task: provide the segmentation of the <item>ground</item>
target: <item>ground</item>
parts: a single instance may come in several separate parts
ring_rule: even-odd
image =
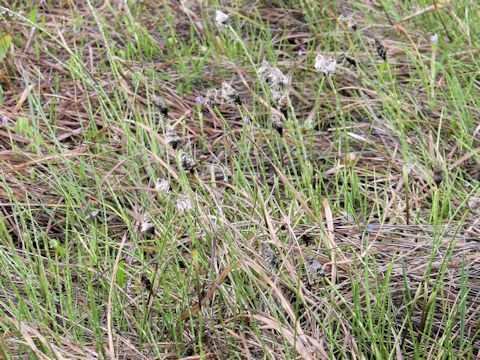
[[[480,352],[480,66],[480,9],[476,0],[398,1],[291,1],[55,0],[31,1],[0,0],[0,275],[0,357],[7,359],[395,359],[477,358]]]

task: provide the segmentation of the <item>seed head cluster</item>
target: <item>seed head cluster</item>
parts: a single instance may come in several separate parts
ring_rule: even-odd
[[[279,68],[271,66],[268,61],[264,59],[261,66],[257,72],[259,76],[268,86],[271,93],[272,100],[277,101],[284,95],[286,95],[288,88],[288,79]]]
[[[154,230],[154,225],[149,215],[145,213],[146,214],[143,214],[140,220],[140,232],[142,233],[149,232],[153,230]]]
[[[306,268],[310,276],[311,276],[315,279],[318,279],[326,276],[326,274],[321,263],[313,257],[311,256],[307,256],[305,260],[307,260],[305,262]]]
[[[387,51],[383,44],[382,43],[377,37],[375,40],[375,44],[377,53],[381,58],[383,61],[387,61]]]
[[[173,126],[168,126],[166,132],[165,140],[168,145],[175,149],[177,148],[180,142],[180,138],[173,128]]]
[[[161,114],[165,117],[168,117],[168,108],[163,98],[157,95],[153,94],[152,96],[151,94],[151,100],[153,104],[156,108],[160,110]]]
[[[280,135],[284,135],[283,134],[284,123],[278,114],[273,112],[271,116],[271,122],[274,129],[277,130]]]
[[[215,13],[215,21],[218,27],[219,26],[225,27],[229,25],[228,24],[229,15],[219,10],[218,9]]]
[[[279,260],[277,256],[269,244],[265,243],[262,250],[264,257],[268,264],[272,269],[276,270],[278,269],[280,264]]]
[[[315,69],[320,71],[324,73],[327,77],[328,76],[334,73],[336,69],[337,63],[336,59],[333,57],[329,56],[327,57],[321,54],[318,54],[315,60],[315,66],[314,64]]]
[[[241,103],[240,98],[238,92],[227,82],[225,80],[222,84],[221,92],[222,96],[226,103],[231,103],[240,105]]]
[[[168,193],[170,189],[170,184],[168,180],[164,179],[158,179],[155,185],[155,190],[159,193],[164,195],[168,194]]]
[[[282,112],[285,117],[287,117],[289,105],[290,103],[288,91],[288,79],[279,68],[271,66],[268,61],[264,59],[260,67],[258,68],[257,73],[260,78],[267,86],[269,90],[272,102],[276,109]],[[282,136],[283,132],[284,124],[280,116],[274,112],[271,117],[271,121],[272,127],[276,129]]]
[[[185,150],[180,150],[180,162],[181,166],[185,171],[189,172],[193,172],[196,166],[196,163],[192,156],[187,152],[183,151]]]
[[[205,98],[204,99],[204,105],[205,105],[213,109],[213,108],[217,107],[219,103],[218,98],[218,90],[216,89],[209,89],[206,94]]]
[[[182,214],[193,209],[193,206],[191,201],[189,197],[185,195],[181,195],[177,200],[176,204],[176,208],[178,212],[178,213]]]

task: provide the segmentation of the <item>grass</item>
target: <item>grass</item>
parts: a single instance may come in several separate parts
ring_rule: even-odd
[[[48,1],[1,1],[0,52],[0,183],[0,358],[11,359],[115,358],[122,359],[307,359],[476,358],[480,355],[479,318],[480,159],[479,68],[480,11],[474,0],[426,2],[310,1],[227,2],[211,1]],[[264,58],[288,76],[288,100],[282,109],[269,85],[257,72]],[[238,91],[242,105],[229,104],[218,94],[218,107],[202,104],[209,89],[220,89],[225,80]],[[316,55],[333,56],[339,64],[329,77],[314,68]],[[152,103],[153,94],[162,97],[170,108],[167,118]],[[181,152],[192,156],[197,166],[190,172],[183,168]],[[215,23],[215,10],[229,14],[228,25]],[[375,38],[387,49],[386,62],[376,52]],[[171,126],[181,139],[176,149],[169,141]],[[283,131],[271,121],[273,113],[283,118]],[[156,187],[159,178],[169,181],[168,189]],[[357,21],[356,30],[349,26],[348,15]]]

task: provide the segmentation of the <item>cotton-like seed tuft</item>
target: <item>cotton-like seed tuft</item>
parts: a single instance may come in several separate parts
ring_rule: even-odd
[[[218,26],[228,26],[228,23],[229,15],[219,10],[217,10],[215,14],[215,22],[216,22]]]
[[[240,98],[237,91],[227,82],[225,80],[222,84],[221,93],[223,98],[227,103],[240,104],[241,104]]]
[[[189,197],[184,195],[181,195],[177,200],[176,204],[176,208],[179,213],[182,214],[193,209],[193,206],[191,201]]]
[[[164,179],[158,179],[155,185],[155,190],[160,193],[165,195],[166,193],[167,195],[170,189],[170,184],[168,180]]]
[[[327,76],[328,76],[334,73],[336,69],[337,63],[337,62],[334,57],[329,56],[327,57],[321,54],[318,54],[315,60],[315,64],[314,66],[316,70],[318,70],[322,72]]]
[[[172,147],[174,149],[176,149],[177,148],[179,143],[180,143],[180,138],[172,126],[169,126],[166,131],[166,135],[165,139],[166,143]]]
[[[195,160],[193,158],[189,153],[185,152],[182,150],[180,153],[180,163],[183,169],[188,172],[193,172],[196,166]]]

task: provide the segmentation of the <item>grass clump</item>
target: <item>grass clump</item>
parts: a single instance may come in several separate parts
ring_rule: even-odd
[[[476,358],[480,350],[479,330],[478,241],[480,234],[480,132],[478,60],[480,14],[475,1],[426,3],[393,2],[379,6],[356,2],[271,1],[252,5],[242,1],[87,2],[45,0],[41,2],[1,1],[0,54],[0,211],[0,353],[2,358],[234,359],[401,358]]]

